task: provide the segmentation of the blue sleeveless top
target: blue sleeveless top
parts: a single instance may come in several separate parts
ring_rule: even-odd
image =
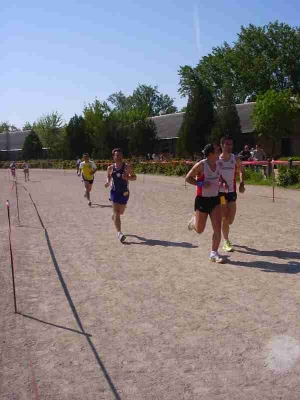
[[[121,168],[119,169],[116,168],[115,163],[113,166],[113,170],[111,175],[112,179],[112,185],[111,190],[117,192],[127,192],[128,190],[128,182],[121,178],[125,171],[125,163],[123,163]]]

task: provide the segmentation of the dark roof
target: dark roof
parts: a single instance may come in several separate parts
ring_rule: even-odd
[[[22,131],[13,131],[2,133],[0,135],[0,150],[13,150],[22,149],[25,139],[31,132],[31,130],[26,130]]]
[[[179,132],[183,119],[185,112],[179,113],[164,115],[151,118],[155,124],[157,129],[157,137],[160,139],[167,139],[174,138],[178,137]],[[251,133],[253,130],[253,125],[251,117],[252,111],[253,113],[254,102],[250,103],[240,104],[236,105],[236,106],[240,120],[242,133]]]

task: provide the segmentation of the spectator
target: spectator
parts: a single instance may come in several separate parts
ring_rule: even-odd
[[[256,147],[255,151],[254,149],[253,157],[255,161],[263,161],[267,159],[266,154],[259,143],[258,145],[257,143]]]
[[[249,146],[247,145],[245,145],[243,150],[239,153],[239,155],[242,160],[243,161],[247,161],[251,159],[252,157],[252,155],[249,149]]]

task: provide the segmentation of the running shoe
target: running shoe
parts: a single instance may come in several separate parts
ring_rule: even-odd
[[[234,250],[230,241],[231,240],[225,240],[224,242],[223,249],[224,251],[229,252],[233,252]]]
[[[188,230],[192,231],[194,229],[195,225],[195,216],[193,216],[189,222],[188,225]]]
[[[88,204],[90,207],[92,204],[92,202],[90,200]]]
[[[122,243],[126,240],[126,236],[121,232],[119,232],[118,235],[118,237],[121,243]]]
[[[225,260],[221,257],[220,256],[218,253],[219,252],[211,252],[210,257],[210,261],[212,262],[219,263],[223,263],[224,261]]]

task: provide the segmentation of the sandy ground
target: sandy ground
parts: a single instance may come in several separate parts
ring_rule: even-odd
[[[123,221],[123,230],[127,237],[127,244],[119,244],[112,222],[108,191],[103,185],[104,173],[98,172],[92,194],[93,207],[89,208],[83,196],[83,186],[74,171],[31,170],[31,181],[25,184],[22,172],[18,170],[20,223],[18,227],[15,191],[4,170],[0,170],[0,322],[0,389],[1,399],[41,399],[54,400],[71,399],[176,400],[203,399],[207,400],[300,399],[300,393],[300,258],[299,241],[300,191],[276,190],[276,203],[271,200],[272,188],[247,187],[246,193],[238,198],[238,210],[231,237],[236,250],[224,265],[211,264],[208,259],[212,231],[209,224],[203,235],[187,231],[187,223],[192,213],[195,188],[185,188],[183,178],[155,176],[139,176],[138,181],[131,184],[131,197]],[[14,253],[18,314],[14,314],[7,229],[6,199],[10,199],[12,219],[12,244]]]

